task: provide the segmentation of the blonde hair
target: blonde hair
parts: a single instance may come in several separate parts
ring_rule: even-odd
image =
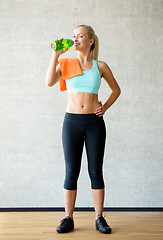
[[[93,58],[97,60],[98,59],[99,49],[99,43],[98,38],[94,31],[92,27],[88,25],[79,25],[75,28],[80,27],[85,27],[83,28],[87,29],[87,31],[89,39],[90,39],[94,38],[94,42],[91,46],[90,51],[92,55]]]

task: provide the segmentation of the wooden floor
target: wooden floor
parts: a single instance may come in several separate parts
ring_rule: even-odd
[[[56,232],[56,228],[60,223],[60,222],[65,216],[65,212],[0,212],[0,240],[56,240],[64,239],[71,240],[90,240],[102,239],[127,240],[163,240],[163,212],[104,212],[104,216],[108,223],[112,228],[112,234],[102,234],[98,232],[95,228],[95,216],[94,212],[74,212],[74,221],[75,229],[71,232],[65,234],[61,234]]]

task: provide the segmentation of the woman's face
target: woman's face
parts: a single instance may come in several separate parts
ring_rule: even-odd
[[[77,27],[76,29],[75,27],[72,37],[73,42],[74,40],[74,46],[75,50],[87,50],[87,49],[89,50],[92,44],[93,43],[91,39],[90,40],[87,33],[87,29],[86,29],[83,27]]]

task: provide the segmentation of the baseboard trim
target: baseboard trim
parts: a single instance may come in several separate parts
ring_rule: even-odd
[[[23,208],[19,207],[21,208],[0,208],[0,212],[45,212],[49,211],[60,212],[65,211],[65,208],[63,207],[45,207]],[[149,211],[156,212],[161,212],[163,211],[163,207],[132,207],[104,207],[103,209],[104,213],[105,211],[118,212],[134,211],[139,212],[151,212]],[[74,211],[95,211],[93,207],[75,207]]]

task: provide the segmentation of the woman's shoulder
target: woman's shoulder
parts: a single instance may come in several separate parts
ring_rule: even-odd
[[[106,62],[99,60],[97,60],[97,65],[101,74],[102,77],[103,73],[104,72],[106,67],[108,67],[108,64],[107,66]]]
[[[62,57],[59,59],[74,59],[75,58],[76,59],[78,57],[73,56],[75,57]]]
[[[96,60],[98,65],[103,66],[107,65],[106,62],[100,60]]]
[[[73,62],[71,61],[76,60],[76,57],[64,57],[57,59],[62,62]]]

